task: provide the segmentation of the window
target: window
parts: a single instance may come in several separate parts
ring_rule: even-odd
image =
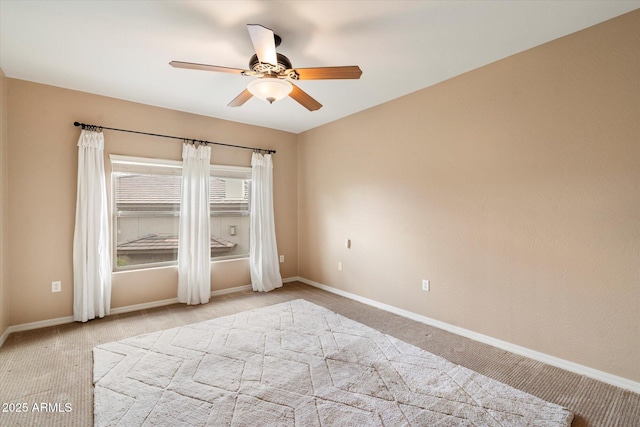
[[[111,155],[112,173],[112,194],[114,242],[114,270],[136,269],[175,264],[177,260],[181,187],[181,162]],[[210,181],[211,223],[211,256],[213,260],[247,257],[249,252],[249,199],[251,180],[251,168],[220,166],[212,165]]]

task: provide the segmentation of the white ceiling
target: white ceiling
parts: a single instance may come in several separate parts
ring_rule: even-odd
[[[8,77],[36,82],[219,118],[298,133],[410,93],[519,52],[640,8],[640,0],[612,1],[537,1],[221,1],[20,1],[0,0],[0,67]],[[226,106],[253,78],[238,75],[179,69],[168,66],[171,59],[245,69],[254,51],[246,27],[249,23],[265,25],[284,39],[278,50],[289,58],[295,67],[359,65],[364,72],[360,80],[299,81],[298,85],[325,106],[311,113],[289,97],[270,105],[253,97],[239,109]],[[119,123],[96,123],[117,128]]]

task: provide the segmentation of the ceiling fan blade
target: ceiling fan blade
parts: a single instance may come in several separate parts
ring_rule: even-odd
[[[301,68],[297,68],[294,70],[299,76],[299,80],[309,80],[332,79],[359,79],[363,71],[357,66],[338,66],[336,67]]]
[[[294,84],[292,84],[293,88],[292,92],[288,95],[292,98],[310,111],[314,111],[319,109],[323,106],[317,101],[297,86]]]
[[[277,60],[275,39],[273,31],[261,25],[255,24],[248,24],[247,26],[249,34],[257,56],[260,62],[273,65],[277,65]]]
[[[241,106],[253,96],[246,88],[243,92],[242,92],[227,105],[227,106],[232,107],[237,107]]]
[[[247,72],[249,71],[240,69],[210,65],[193,63],[177,61],[171,61],[170,65],[176,68],[180,68],[189,69],[209,71],[222,72],[237,74],[241,74],[246,71]]]

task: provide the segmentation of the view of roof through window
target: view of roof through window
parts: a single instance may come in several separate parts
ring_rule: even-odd
[[[179,207],[181,194],[181,177],[174,175],[160,175],[121,173],[115,174],[116,182],[115,190],[116,210],[144,210],[173,211],[176,205]],[[249,201],[249,181],[244,179],[215,177],[210,178],[210,199],[212,211],[247,210]]]

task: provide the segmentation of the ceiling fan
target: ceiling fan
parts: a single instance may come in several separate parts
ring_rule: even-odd
[[[249,62],[249,70],[177,61],[170,62],[171,67],[230,73],[258,77],[248,84],[247,88],[229,103],[228,107],[239,107],[254,96],[271,103],[288,96],[292,98],[310,111],[321,109],[321,104],[293,83],[298,80],[349,79],[359,79],[362,73],[361,69],[357,66],[320,67],[312,68],[293,68],[289,58],[275,51],[282,39],[271,30],[261,25],[253,24],[248,24],[247,28],[256,53],[251,58]]]

